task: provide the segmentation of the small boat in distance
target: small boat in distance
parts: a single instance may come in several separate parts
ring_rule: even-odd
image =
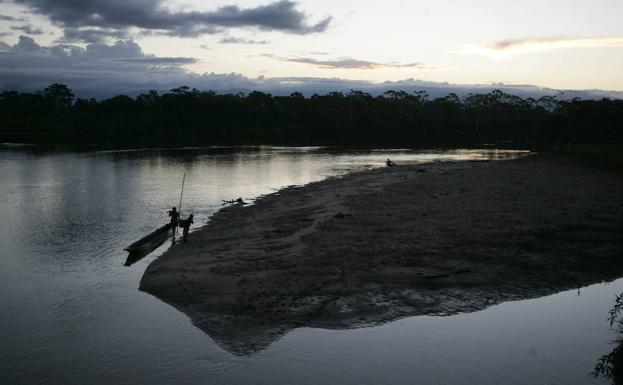
[[[169,223],[168,223],[142,238],[124,249],[130,253],[124,266],[130,266],[138,261],[157,248],[173,235],[173,226]]]

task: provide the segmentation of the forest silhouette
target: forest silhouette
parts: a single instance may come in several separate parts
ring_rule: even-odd
[[[67,85],[55,83],[37,93],[5,91],[0,94],[0,141],[49,145],[84,145],[116,147],[155,146],[237,145],[254,144],[435,147],[475,147],[487,144],[510,148],[545,148],[565,143],[606,144],[621,143],[623,138],[623,100],[561,100],[551,96],[526,99],[497,90],[484,94],[469,94],[462,98],[454,94],[432,99],[424,92],[389,91],[380,97],[354,90],[346,94],[338,92],[307,97],[298,92],[287,96],[276,96],[256,91],[246,94],[220,94],[210,91],[201,91],[184,86],[162,94],[152,91],[133,97],[122,95],[103,100],[76,98]]]

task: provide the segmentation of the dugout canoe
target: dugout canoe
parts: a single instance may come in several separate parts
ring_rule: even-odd
[[[162,244],[168,238],[172,235],[173,228],[170,224],[166,224],[132,244],[123,250],[125,250],[131,253],[140,253],[149,252],[153,250]]]

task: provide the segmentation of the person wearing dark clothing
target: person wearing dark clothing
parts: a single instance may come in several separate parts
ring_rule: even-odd
[[[170,218],[170,223],[173,229],[174,229],[177,227],[179,219],[179,213],[176,208],[177,207],[173,207],[172,210],[168,211],[168,214]]]
[[[395,162],[394,162],[388,158],[386,162],[387,167],[392,167],[396,165]]]
[[[193,220],[193,215],[191,214],[186,220],[182,220],[181,223],[181,225],[183,229],[183,240],[184,244],[186,242],[189,231],[190,226],[194,223]]]
[[[173,231],[172,242],[173,245],[175,245],[176,241],[175,239],[177,230],[177,227],[179,223],[179,213],[176,208],[177,207],[172,207],[172,208],[168,213],[168,214],[170,218],[170,227]]]

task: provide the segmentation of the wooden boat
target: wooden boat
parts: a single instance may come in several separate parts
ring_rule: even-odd
[[[150,253],[161,245],[170,237],[172,237],[172,244],[175,244],[175,233],[176,227],[169,223],[156,230],[124,249],[129,252],[125,265],[126,266],[130,266],[138,261]],[[179,210],[177,213],[179,220],[179,213],[181,210],[186,174],[184,173],[180,198],[180,202],[178,206]],[[170,211],[169,216],[174,215]],[[174,206],[172,210],[176,210]]]
[[[174,228],[170,224],[166,224],[124,249],[130,253],[126,262],[126,267],[139,260],[164,243],[169,238],[173,235]]]

